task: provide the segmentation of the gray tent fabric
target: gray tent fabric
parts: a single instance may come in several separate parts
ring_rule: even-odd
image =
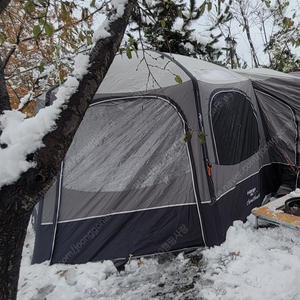
[[[35,210],[36,243],[32,263],[39,263],[48,259],[52,263],[80,263],[108,259],[115,260],[181,250],[202,246],[213,246],[223,242],[228,228],[234,220],[245,220],[253,207],[260,205],[265,197],[275,192],[282,180],[280,168],[291,165],[298,170],[299,159],[298,134],[298,111],[299,79],[279,73],[266,71],[232,71],[207,62],[188,57],[151,51],[139,52],[130,59],[120,54],[116,57],[85,115],[62,165],[58,179]],[[54,102],[57,88],[53,88],[46,96],[41,98],[38,107]],[[198,135],[201,131],[206,134],[205,143],[201,143]],[[192,133],[192,139],[185,143],[184,137],[187,131]],[[180,84],[175,81],[175,75],[183,80]],[[286,131],[284,135],[277,135],[281,129]],[[277,88],[284,85],[280,93]]]
[[[299,129],[298,125],[300,109],[299,98],[300,88],[299,83],[299,79],[293,76],[275,71],[262,69],[260,69],[250,72],[243,70],[239,70],[239,73],[251,78],[254,89],[262,114],[263,119],[267,133],[267,137],[270,142],[273,139],[274,146],[272,155],[276,157],[273,159],[287,164],[287,161],[295,167],[299,167],[299,147],[298,143]]]
[[[263,69],[255,69],[251,71],[239,70],[238,72],[251,79],[252,83],[257,99],[261,111],[262,119],[265,128],[270,157],[272,163],[281,163],[281,171],[280,180],[282,185],[294,190],[298,187],[299,171],[299,120],[300,116],[299,96],[300,90],[299,79],[291,75],[271,70]]]

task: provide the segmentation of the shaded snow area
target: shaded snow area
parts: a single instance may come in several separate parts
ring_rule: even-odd
[[[245,224],[239,221],[229,228],[226,240],[221,246],[217,246],[210,249],[199,249],[189,254],[164,254],[160,256],[149,258],[133,259],[125,265],[125,270],[118,272],[111,261],[98,262],[79,265],[65,265],[59,264],[50,266],[46,263],[42,264],[30,265],[34,236],[33,230],[29,228],[23,254],[23,258],[20,277],[18,300],[36,300],[45,299],[50,300],[65,299],[72,300],[95,299],[111,300],[126,299],[131,300],[154,299],[207,300],[211,299],[234,300],[300,300],[300,280],[299,276],[300,264],[300,231],[279,227],[267,227],[254,229],[254,217],[250,216]]]

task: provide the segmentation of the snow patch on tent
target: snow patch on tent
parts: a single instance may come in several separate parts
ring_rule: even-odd
[[[216,70],[210,69],[193,69],[193,71],[196,77],[201,80],[206,81],[222,81],[231,79],[234,80],[237,78],[230,73],[225,70],[220,70],[214,69]]]

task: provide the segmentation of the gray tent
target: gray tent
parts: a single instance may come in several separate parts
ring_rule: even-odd
[[[252,83],[259,106],[260,112],[266,135],[267,144],[266,148],[273,164],[279,166],[281,184],[288,186],[292,189],[298,187],[299,167],[300,163],[299,158],[299,130],[300,108],[300,82],[299,78],[273,70],[263,69],[239,70],[237,72],[250,79]]]
[[[257,88],[253,89],[252,81],[245,76],[210,63],[187,57],[147,51],[144,57],[142,52],[130,59],[120,55],[116,57],[88,110],[62,165],[58,180],[38,206],[35,220],[37,232],[33,263],[49,260],[53,263],[81,263],[106,259],[119,259],[178,250],[206,245],[211,246],[223,242],[228,228],[234,220],[245,220],[253,207],[260,205],[265,196],[276,191],[280,183],[276,165],[289,165],[285,160],[271,161],[270,150],[273,146],[266,138],[272,139],[278,127],[282,126],[284,118],[290,119],[290,114],[282,116],[281,106],[276,117],[274,111],[270,112],[271,121],[261,112],[272,108],[273,98],[268,98],[272,91],[277,90],[283,79],[282,94],[286,98],[284,90],[290,83],[295,95],[299,94],[299,79],[283,75],[255,81]],[[299,152],[294,148],[285,149],[285,144],[295,138],[294,133],[282,139],[281,150],[286,151],[290,162],[297,167],[299,161],[291,159],[292,151]],[[52,89],[36,106],[50,105],[55,97],[56,89]],[[196,131],[202,131],[207,134],[205,143],[201,144]],[[183,141],[186,131],[193,132],[192,138],[186,145]],[[264,104],[258,104],[256,93],[258,93]]]

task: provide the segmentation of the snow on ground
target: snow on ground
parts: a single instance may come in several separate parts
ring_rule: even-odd
[[[207,249],[200,249],[190,254],[165,255],[151,258],[133,259],[125,265],[125,271],[118,272],[111,261],[98,262],[79,265],[67,265],[59,264],[50,266],[46,263],[30,265],[30,261],[33,247],[34,233],[30,226],[24,248],[19,285],[18,300],[25,300],[61,300],[65,299],[72,300],[94,299],[117,300],[125,299],[132,300],[154,299],[195,300],[227,300],[270,300],[300,300],[300,231],[290,229],[283,227],[267,227],[254,229],[254,217],[250,216],[245,224],[237,220],[229,229],[226,240],[222,245]]]

